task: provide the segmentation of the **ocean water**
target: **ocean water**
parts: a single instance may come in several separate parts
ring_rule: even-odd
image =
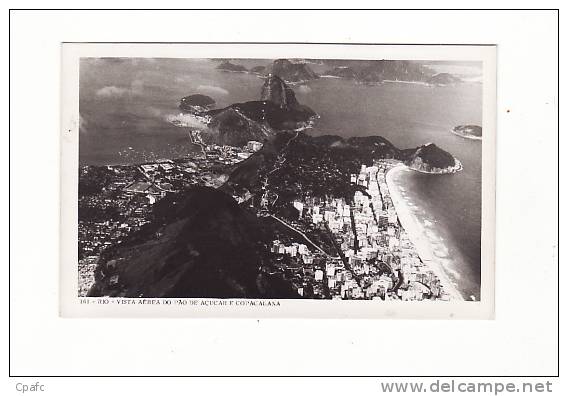
[[[418,217],[425,223],[430,237],[446,247],[449,274],[465,297],[480,298],[481,174],[481,142],[465,139],[449,133],[456,124],[482,124],[482,88],[480,83],[470,83],[449,87],[431,87],[419,84],[389,83],[373,86],[360,85],[348,80],[324,78],[301,85],[293,86],[299,101],[312,107],[321,117],[310,133],[315,135],[332,134],[346,137],[355,136],[381,135],[400,148],[408,148],[431,142],[450,152],[462,162],[464,169],[459,174],[443,175],[429,175],[405,171],[400,180],[409,201],[415,205]],[[80,108],[81,118],[79,160],[81,164],[105,164],[134,163],[155,158],[180,156],[197,150],[190,142],[184,129],[171,126],[166,117],[180,113],[177,107],[181,97],[195,93],[203,93],[215,99],[219,107],[259,98],[263,80],[252,74],[222,72],[214,69],[218,62],[207,60],[165,59],[82,59],[80,73]],[[270,64],[267,60],[237,61],[248,67]]]
[[[218,106],[222,107],[235,103],[259,98],[262,81],[258,76],[242,73],[230,73],[214,70],[218,63],[209,60],[122,58],[99,59],[95,58],[82,58],[80,66],[80,104],[81,124],[79,142],[79,160],[81,164],[119,164],[141,162],[147,159],[180,156],[198,149],[189,142],[187,131],[170,124],[166,118],[180,113],[178,106],[181,98],[197,92],[208,95],[215,99]],[[258,61],[268,65],[268,61]]]

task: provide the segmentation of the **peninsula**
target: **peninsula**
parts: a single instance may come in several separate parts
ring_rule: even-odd
[[[454,173],[462,170],[462,165],[459,160],[449,153],[441,149],[433,143],[428,143],[415,149],[409,150],[403,150],[403,161],[409,168],[422,173],[441,174]]]
[[[482,127],[477,125],[461,125],[454,127],[451,131],[452,133],[461,137],[474,140],[482,140]]]
[[[293,90],[277,75],[269,74],[265,79],[260,91],[260,99],[241,103],[236,103],[221,109],[209,109],[212,105],[212,99],[200,94],[189,95],[181,100],[180,107],[206,124],[207,128],[199,132],[204,143],[241,146],[252,140],[263,142],[281,130],[301,130],[310,128],[318,116],[312,109],[299,103]]]

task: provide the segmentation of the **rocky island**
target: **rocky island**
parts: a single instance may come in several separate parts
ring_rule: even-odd
[[[461,79],[451,74],[447,73],[441,73],[437,74],[432,76],[433,77],[428,78],[426,82],[431,85],[443,86],[457,84],[461,82]]]
[[[190,113],[195,114],[199,114],[207,111],[211,109],[215,106],[215,100],[208,96],[200,94],[193,94],[185,97],[181,99],[179,106],[180,110]]]
[[[461,137],[474,140],[482,140],[482,127],[477,125],[461,125],[454,127],[451,131],[452,133]]]
[[[216,67],[219,70],[231,72],[245,72],[248,70],[243,66],[238,64],[234,64],[228,61],[223,61],[221,64]]]

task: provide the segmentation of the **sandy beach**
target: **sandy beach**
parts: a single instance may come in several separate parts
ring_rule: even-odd
[[[414,81],[396,80],[390,80],[386,79],[388,80],[382,80],[383,83],[393,83],[408,84],[412,84],[424,86],[428,87],[432,85],[430,84],[425,82],[419,81]]]
[[[425,226],[414,214],[410,204],[404,196],[403,188],[398,186],[395,181],[398,173],[408,169],[405,165],[401,164],[389,170],[386,176],[386,181],[392,201],[395,207],[401,224],[407,233],[423,263],[431,269],[439,278],[445,292],[449,294],[451,300],[465,300],[449,277],[443,265],[444,258],[447,253],[447,248],[439,243],[434,244],[430,241],[433,239],[427,235],[432,232],[427,230]]]

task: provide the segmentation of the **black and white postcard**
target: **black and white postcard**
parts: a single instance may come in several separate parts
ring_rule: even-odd
[[[492,318],[494,302],[495,107],[496,95],[495,46],[266,44],[171,44],[64,44],[62,50],[61,211],[61,314],[65,316],[227,317]]]

